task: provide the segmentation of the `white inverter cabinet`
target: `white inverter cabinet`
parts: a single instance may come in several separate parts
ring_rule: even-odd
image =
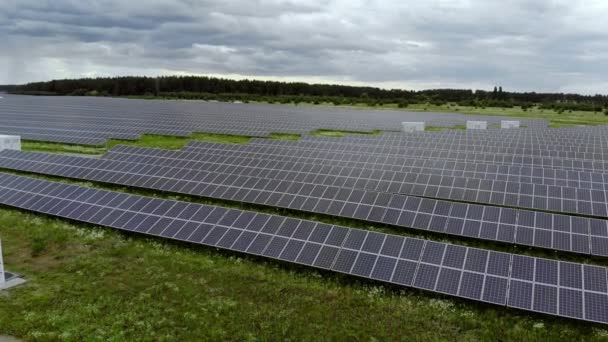
[[[469,129],[487,129],[487,121],[467,121],[466,124],[466,128]]]
[[[515,128],[519,128],[520,126],[520,121],[513,121],[505,120],[501,120],[501,127],[502,129]]]
[[[3,150],[8,149],[17,150],[21,150],[21,141],[20,136],[6,135],[0,135],[0,151]]]
[[[425,129],[425,122],[402,122],[402,132],[411,133],[411,132],[420,131],[424,131]]]

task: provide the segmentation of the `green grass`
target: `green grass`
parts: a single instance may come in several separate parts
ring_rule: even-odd
[[[154,148],[170,149],[174,150],[183,148],[189,141],[203,141],[216,143],[235,144],[247,144],[252,138],[247,136],[207,133],[195,133],[189,137],[181,137],[160,135],[144,134],[137,140],[130,140],[110,139],[106,145],[102,147],[95,147],[83,145],[67,144],[47,142],[23,141],[21,150],[30,151],[56,153],[68,153],[97,155],[102,154],[117,145],[127,145]],[[277,133],[271,133],[268,137],[269,139],[286,140],[296,140],[300,139],[300,135],[295,134]]]
[[[370,132],[360,131],[339,130],[325,129],[320,129],[310,133],[310,135],[314,136],[331,137],[343,137],[348,134],[352,134],[373,135],[377,135],[381,133],[381,131],[379,130],[375,130]]]
[[[190,137],[184,137],[144,134],[137,140],[128,140],[110,139],[106,145],[102,147],[96,147],[83,145],[67,144],[48,142],[26,141],[22,141],[22,150],[29,151],[56,153],[67,153],[99,155],[104,153],[116,145],[126,145],[155,148],[172,149],[181,149],[189,142],[193,140],[218,143],[235,144],[245,144],[249,142],[251,137],[246,136],[206,133],[195,133]],[[271,139],[290,139],[295,140],[298,135],[272,133],[269,137]]]
[[[460,125],[455,125],[451,127],[433,126],[427,126],[425,127],[425,131],[434,131],[453,130],[464,130],[466,129],[466,125],[462,125],[458,124]]]
[[[354,278],[256,258],[221,252],[212,249],[122,234],[115,231],[26,213],[0,207],[0,233],[4,241],[5,262],[8,268],[25,276],[29,282],[0,297],[0,329],[2,333],[30,340],[349,340],[462,340],[573,341],[606,339],[608,333],[603,327],[438,296],[410,289],[387,287]]]
[[[131,145],[143,147],[170,149],[181,149],[189,142],[193,140],[218,143],[237,144],[246,144],[252,138],[245,136],[205,133],[195,133],[190,137],[181,137],[158,135],[145,134],[140,137],[140,139],[134,141],[113,139],[108,141],[107,148],[109,149],[117,145]]]
[[[21,144],[22,150],[29,151],[60,153],[92,154],[90,155],[101,154],[107,151],[104,147],[96,147],[81,145],[67,144],[47,142],[43,142],[23,140]]]

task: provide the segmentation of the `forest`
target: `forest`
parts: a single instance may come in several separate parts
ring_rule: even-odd
[[[158,97],[167,98],[216,100],[227,101],[257,101],[291,103],[307,102],[312,103],[332,103],[338,105],[363,104],[370,105],[397,104],[400,108],[415,103],[430,103],[436,105],[451,103],[465,106],[510,108],[519,106],[525,109],[534,106],[544,109],[552,109],[558,111],[577,110],[598,112],[608,108],[608,95],[587,95],[556,93],[516,92],[505,91],[499,86],[489,90],[453,89],[411,90],[387,89],[329,84],[311,84],[299,82],[285,82],[250,80],[238,80],[198,76],[177,76],[147,77],[130,76],[126,77],[67,79],[16,85],[0,86],[0,91],[7,91],[12,93],[38,95],[111,96]]]

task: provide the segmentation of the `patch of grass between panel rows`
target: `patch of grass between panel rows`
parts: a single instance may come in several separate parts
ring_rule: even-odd
[[[153,148],[158,148],[175,150],[182,149],[189,141],[201,141],[228,144],[247,144],[254,137],[248,136],[197,132],[187,137],[147,134],[141,135],[139,139],[133,140],[109,139],[105,145],[101,146],[94,146],[53,142],[49,142],[26,140],[22,140],[22,150],[26,151],[73,154],[100,155],[117,145],[126,145]],[[326,130],[312,132],[311,135],[320,136],[332,136],[341,137],[347,134],[379,134],[380,131],[375,131],[371,133],[363,132]],[[274,132],[263,138],[275,140],[285,140],[296,141],[300,139],[302,135],[286,133],[280,133]]]

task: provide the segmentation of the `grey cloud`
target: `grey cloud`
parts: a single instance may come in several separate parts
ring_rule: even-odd
[[[293,77],[298,80],[356,83],[390,87],[397,85],[408,88],[445,86],[472,87],[490,87],[497,84],[516,90],[600,92],[608,82],[603,75],[608,74],[608,24],[603,20],[608,7],[603,1],[529,1],[435,0],[423,1],[335,0],[304,1],[290,0],[217,1],[213,0],[142,0],[135,2],[116,0],[69,1],[5,0],[0,8],[0,40],[4,46],[0,51],[0,83],[26,82],[49,78],[128,74],[186,73],[278,78]]]

